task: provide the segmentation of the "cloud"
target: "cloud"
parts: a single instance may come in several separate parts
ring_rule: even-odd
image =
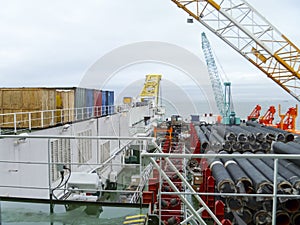
[[[237,84],[245,89],[239,88],[239,97],[253,96],[255,88],[259,88],[257,83],[267,84],[273,87],[274,83],[252,65],[200,24],[187,24],[185,19],[189,16],[169,0],[153,0],[149,1],[143,0],[119,1],[89,0],[90,1],[68,0],[63,1],[55,0],[51,1],[43,0],[2,0],[0,15],[0,72],[1,86],[25,86],[29,85],[44,86],[48,85],[67,86],[77,85],[88,69],[99,58],[113,49],[131,43],[143,41],[160,41],[178,45],[187,49],[203,59],[201,44],[201,32],[205,31],[218,58],[224,71],[233,84]],[[297,0],[289,0],[282,2],[251,0],[251,5],[263,15],[297,45],[300,46],[299,40],[298,21],[300,21],[299,6]],[[273,90],[281,93],[281,89],[276,86]],[[267,92],[262,91],[261,96],[269,96]]]

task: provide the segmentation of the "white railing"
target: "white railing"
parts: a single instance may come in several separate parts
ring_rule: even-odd
[[[16,133],[20,130],[28,130],[46,128],[58,125],[80,121],[89,119],[102,117],[129,110],[131,106],[127,105],[113,105],[109,106],[100,106],[77,108],[73,108],[59,109],[38,111],[22,112],[17,111],[12,113],[6,113],[0,114],[0,129],[5,135],[5,130],[8,130],[9,133]]]
[[[189,212],[184,219],[185,223],[191,220],[197,220],[203,222],[199,215],[202,211],[212,212],[209,208],[198,196],[206,196],[227,197],[233,196],[238,198],[245,197],[265,197],[269,199],[273,199],[272,211],[272,224],[276,225],[277,200],[280,198],[294,198],[299,199],[300,197],[299,193],[293,194],[280,194],[277,190],[277,185],[274,185],[277,181],[278,171],[278,159],[300,159],[300,155],[292,154],[212,154],[195,154],[173,153],[151,153],[143,152],[141,148],[141,159],[145,158],[150,160],[154,168],[156,168],[159,172],[159,182],[162,183],[164,179],[173,188],[173,192],[168,192],[158,191],[158,202],[161,202],[161,195],[166,195],[170,194],[179,196],[185,204],[189,204],[189,200],[187,197],[193,196],[198,200],[202,207],[198,210],[193,210],[192,206],[187,208]],[[236,159],[241,158],[258,158],[260,159],[265,158],[274,160],[273,180],[271,182],[273,183],[273,192],[269,194],[259,194],[237,193],[218,193],[196,192],[187,181],[182,172],[177,170],[171,160],[172,158],[177,159],[183,159],[202,158],[206,159],[219,158],[232,158]],[[155,145],[159,152],[161,151],[160,147],[156,145],[154,138],[137,137],[133,138],[129,137],[103,137],[69,136],[39,136],[29,135],[25,138],[38,139],[44,139],[49,140],[62,138],[67,139],[88,139],[109,140],[113,140],[117,141],[121,140],[144,141],[150,144]],[[171,166],[173,172],[177,174],[186,188],[186,190],[178,190],[170,180],[167,174],[161,168],[157,160],[161,161],[164,160]],[[51,165],[60,163],[62,162],[51,162],[50,150],[50,140],[48,148],[49,154],[43,162],[19,161],[0,160],[0,164],[8,163],[27,164],[34,164],[48,167],[48,174],[51,174]],[[19,188],[23,190],[31,190],[32,188],[33,193],[35,189],[44,189],[50,193],[53,186],[50,177],[49,180],[49,187],[46,186],[42,187],[31,187],[30,185],[14,186],[10,187],[1,183],[0,188]],[[3,138],[21,138],[15,135],[2,135]],[[136,194],[137,197],[142,195],[143,188],[140,188]],[[146,166],[145,168],[140,168],[140,171],[147,171],[147,176],[150,172]],[[129,194],[135,192],[120,190],[115,192],[125,192]],[[70,165],[77,165],[78,163],[71,162]],[[220,221],[216,220],[216,223],[220,225]],[[144,164],[142,163],[136,166],[141,166]],[[108,165],[113,166],[113,164],[108,163]],[[89,165],[98,166],[95,164],[91,164]]]

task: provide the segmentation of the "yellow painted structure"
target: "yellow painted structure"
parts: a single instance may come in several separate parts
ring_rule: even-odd
[[[162,75],[154,74],[148,74],[150,75],[146,75],[144,86],[140,94],[140,96],[143,102],[143,99],[147,99],[151,98],[156,100],[155,101],[156,105],[158,105],[160,83]]]
[[[203,1],[197,0],[171,0],[180,8],[215,34],[254,65],[282,88],[300,102],[300,52],[299,48],[268,21],[244,0],[207,0]]]

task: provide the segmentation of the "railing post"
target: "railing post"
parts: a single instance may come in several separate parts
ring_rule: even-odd
[[[274,161],[274,176],[273,185],[274,183],[273,192],[273,200],[272,217],[272,225],[275,225],[276,223],[276,219],[277,203],[277,182],[278,166],[278,158],[275,158]]]
[[[54,125],[55,125],[55,119],[54,114],[54,110],[51,110],[51,124]]]
[[[29,123],[29,130],[30,132],[32,127],[31,120],[31,112],[29,112],[28,117],[29,122],[28,120]]]
[[[42,110],[41,112],[41,126],[43,129],[44,125],[44,115]]]
[[[16,113],[13,114],[14,118],[14,133],[17,134],[17,124],[16,117]]]
[[[48,181],[49,185],[48,183],[49,192],[50,208],[50,214],[53,214],[54,212],[54,208],[52,200],[53,200],[53,197],[51,185],[51,141],[49,137],[48,139]]]
[[[162,222],[161,215],[162,217],[161,209],[162,205],[161,204],[162,199],[161,195],[162,183],[162,170],[161,172],[162,168],[162,157],[160,157],[159,160],[159,166],[161,169],[158,170],[159,174],[159,183],[158,196],[157,200],[159,205],[159,224],[162,224]]]

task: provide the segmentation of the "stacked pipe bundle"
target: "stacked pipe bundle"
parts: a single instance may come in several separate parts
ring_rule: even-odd
[[[275,153],[282,154],[299,154],[300,152],[300,144],[295,142],[293,143],[289,143],[287,144],[279,142],[277,142],[273,144],[273,150]],[[290,161],[291,161],[299,166],[300,166],[300,159],[290,159]]]
[[[210,146],[209,143],[208,139],[209,141],[210,131],[208,129],[204,128],[204,125],[195,125],[194,127],[200,143],[200,153],[204,153]]]
[[[264,126],[256,122],[250,121],[248,121],[245,123],[249,126],[258,128],[261,130],[274,136],[276,141],[283,142],[289,142],[294,140],[294,136],[292,133],[276,128],[269,126]]]
[[[218,140],[220,144],[224,147],[215,152],[222,150],[229,152],[243,152],[250,151],[254,152],[259,151],[269,152],[271,149],[271,143],[275,140],[275,136],[272,132],[268,132],[264,130],[257,127],[247,126],[231,126],[217,125],[213,127],[212,126],[211,130],[216,132],[211,132],[211,136],[212,140]],[[215,134],[217,134],[217,138],[214,137]],[[223,143],[221,139],[224,139]]]
[[[243,153],[251,156],[247,158],[225,158],[210,160],[208,160],[213,175],[216,180],[216,190],[222,194],[227,193],[268,194],[273,194],[273,173],[274,163],[272,159],[267,159],[251,158],[252,153]],[[290,195],[291,197],[279,198],[278,200],[276,217],[277,223],[286,225],[291,224],[297,224],[300,220],[300,215],[299,211],[300,207],[300,200],[294,197],[299,193],[300,178],[298,176],[300,173],[300,167],[286,160],[280,160],[278,165],[277,184],[277,193],[280,194]],[[229,211],[236,224],[239,224],[238,220],[242,220],[245,224],[268,224],[271,222],[272,208],[272,197],[248,197],[228,196],[223,198]],[[225,151],[221,151],[220,154],[230,154]],[[241,154],[237,152],[234,154]]]
[[[230,154],[248,154],[248,158],[226,158],[207,160],[216,184],[216,191],[221,193],[221,197],[226,204],[228,215],[237,224],[270,224],[272,219],[272,197],[259,196],[259,194],[273,194],[274,162],[272,159],[261,159],[250,157],[254,154],[263,154],[271,152],[273,147],[274,153],[293,154],[300,154],[300,143],[295,142],[293,134],[273,128],[264,127],[254,122],[247,122],[247,125],[236,126],[212,125],[200,125],[196,128],[198,138],[203,141],[201,152],[209,153]],[[284,194],[292,197],[278,198],[276,216],[277,224],[285,225],[292,224],[300,224],[300,200],[296,198],[300,191],[300,160],[279,160],[276,188],[278,194]],[[226,195],[226,193],[237,193],[258,194],[258,195],[245,197],[230,195]]]

